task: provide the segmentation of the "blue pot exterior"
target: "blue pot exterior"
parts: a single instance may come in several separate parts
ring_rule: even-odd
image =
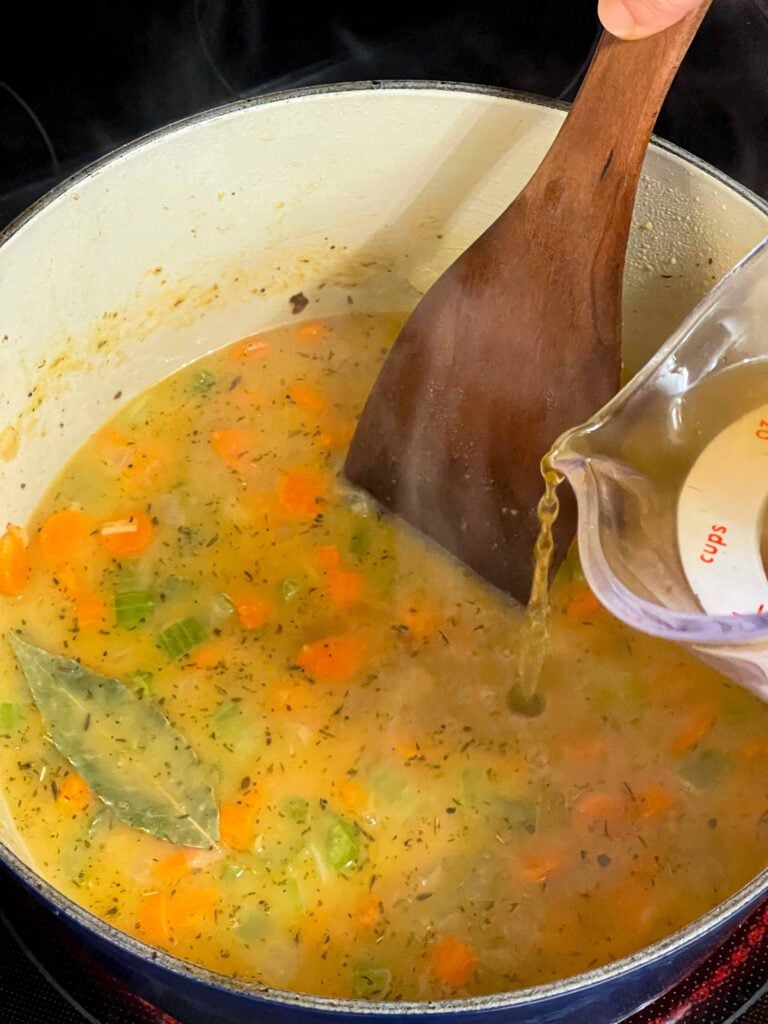
[[[46,911],[57,916],[77,947],[84,950],[138,996],[178,1019],[181,1024],[316,1024],[409,1020],[441,1024],[561,1024],[615,1024],[663,994],[718,947],[763,899],[768,891],[768,880],[746,901],[735,901],[732,912],[720,915],[714,926],[696,929],[687,942],[668,941],[604,970],[567,982],[522,993],[449,1002],[400,1005],[334,1001],[288,994],[270,993],[228,985],[226,980],[147,948],[80,910],[25,869],[16,871],[1,864],[9,874],[29,892]]]

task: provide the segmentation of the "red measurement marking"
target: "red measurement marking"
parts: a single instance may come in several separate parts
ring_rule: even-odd
[[[759,439],[768,441],[768,421],[761,419],[759,427],[755,431],[755,436]]]
[[[766,613],[765,603],[761,603],[754,614],[758,614],[758,615]],[[737,611],[733,611],[730,613],[734,616],[740,616],[741,613]]]
[[[719,550],[727,546],[724,536],[727,533],[728,527],[723,525],[713,524],[710,528],[710,532],[699,556],[701,561],[706,564],[713,564],[716,556]]]

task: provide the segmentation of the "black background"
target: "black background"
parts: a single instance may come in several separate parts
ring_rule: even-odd
[[[441,4],[410,0],[363,4],[330,0],[306,7],[284,0],[131,0],[127,2],[83,0],[76,4],[15,4],[6,6],[0,70],[0,222],[9,219],[62,176],[117,145],[163,124],[240,96],[303,84],[374,78],[409,78],[477,82],[571,99],[598,30],[594,0],[442,0]],[[672,90],[658,125],[659,133],[698,154],[765,196],[768,192],[768,0],[716,0]]]

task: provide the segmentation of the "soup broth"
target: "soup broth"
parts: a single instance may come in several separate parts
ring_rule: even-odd
[[[403,317],[350,315],[280,327],[205,357],[132,400],[77,453],[52,486],[26,529],[11,526],[0,542],[0,629],[95,672],[77,728],[80,772],[56,748],[74,744],[71,728],[49,718],[79,680],[59,662],[30,689],[6,639],[0,652],[0,774],[9,811],[38,871],[74,901],[142,941],[232,977],[327,996],[418,1000],[502,991],[558,979],[612,961],[676,930],[730,895],[765,866],[768,845],[768,708],[676,648],[629,630],[604,611],[587,588],[574,550],[552,585],[548,650],[539,679],[544,711],[532,718],[511,713],[507,698],[516,670],[522,609],[346,486],[339,475],[354,421]],[[185,791],[196,771],[211,790],[214,809],[201,824],[185,803],[155,832],[199,829],[181,844],[149,833],[141,804]],[[151,740],[98,797],[107,741],[98,703],[107,694],[134,717],[111,745],[147,735]],[[120,681],[108,689],[95,682],[102,675]]]

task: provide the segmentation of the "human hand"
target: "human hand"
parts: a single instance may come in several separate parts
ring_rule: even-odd
[[[674,24],[699,5],[702,0],[598,0],[598,14],[603,25],[612,35],[626,39],[639,39],[657,33]]]

